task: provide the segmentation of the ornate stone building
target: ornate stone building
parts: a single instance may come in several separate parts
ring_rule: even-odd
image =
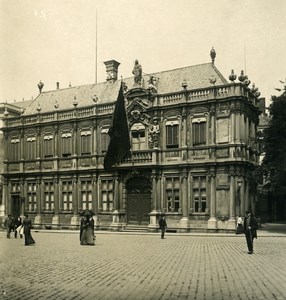
[[[134,77],[123,79],[132,146],[131,154],[118,164],[112,173],[104,172],[103,163],[109,140],[108,132],[121,81],[117,79],[119,63],[113,60],[106,62],[107,80],[101,83],[46,91],[39,84],[40,94],[24,109],[19,109],[17,115],[5,114],[3,129],[5,150],[3,181],[3,200],[6,214],[15,215],[29,213],[36,228],[78,228],[79,212],[87,208],[95,211],[96,227],[117,230],[141,226],[149,230],[156,230],[158,213],[165,212],[169,230],[185,232],[192,230],[234,230],[237,216],[249,208],[255,210],[256,196],[256,183],[253,174],[259,158],[255,136],[259,118],[257,89],[249,88],[250,80],[242,74],[236,83],[236,76],[232,73],[227,81],[214,65],[215,51],[211,50],[212,62],[145,75],[140,65],[140,72],[133,71]]]

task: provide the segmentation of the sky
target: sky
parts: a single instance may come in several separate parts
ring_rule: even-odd
[[[238,76],[242,69],[257,87],[269,105],[271,95],[280,95],[274,88],[283,88],[283,84],[278,80],[286,81],[286,0],[220,0],[214,1],[198,0],[100,0],[0,0],[0,103],[28,100],[37,96],[39,92],[37,86],[40,80],[44,83],[43,91],[55,90],[57,81],[61,88],[89,84],[106,81],[105,61],[115,59],[120,63],[118,76],[124,78],[133,76],[132,71],[135,59],[139,60],[145,74],[210,62],[210,50],[214,47],[216,54],[215,65],[227,80],[232,68]]]

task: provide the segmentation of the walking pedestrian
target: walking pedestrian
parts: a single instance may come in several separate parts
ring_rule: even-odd
[[[25,215],[23,222],[24,231],[25,241],[25,246],[31,245],[36,243],[35,242],[31,234],[32,222],[28,217],[28,215]]]
[[[86,215],[83,222],[82,226],[82,230],[80,242],[81,245],[94,245],[94,238],[93,234],[94,228],[92,228],[92,223],[89,215]]]
[[[24,236],[21,234],[21,230],[22,226],[23,226],[21,217],[19,216],[15,221],[14,228],[15,232],[14,230],[14,237],[17,238],[18,232],[21,239]]]
[[[244,231],[247,243],[248,250],[248,254],[253,254],[253,243],[255,237],[257,240],[257,235],[258,223],[257,219],[256,219],[251,211],[246,211],[246,216],[244,220]]]
[[[167,224],[165,218],[165,214],[162,214],[159,219],[159,227],[161,231],[161,239],[164,239],[165,232],[167,227]]]
[[[80,222],[80,234],[79,238],[81,242],[82,233],[84,228],[83,226],[84,224],[84,219],[85,218],[81,217]]]
[[[10,235],[14,225],[14,224],[13,220],[14,221],[11,215],[9,214],[6,219],[4,223],[5,228],[6,226],[7,238],[11,239],[10,238]]]

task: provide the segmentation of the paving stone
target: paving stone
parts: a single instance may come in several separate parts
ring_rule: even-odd
[[[132,300],[173,300],[178,299],[212,300],[286,299],[286,236],[261,234],[254,242],[254,255],[248,255],[244,235],[213,235],[167,234],[165,239],[160,239],[160,234],[132,234],[97,232],[96,246],[80,246],[78,232],[53,232],[35,231],[31,233],[37,243],[33,246],[24,246],[24,239],[7,239],[4,232],[0,232],[0,284],[1,292],[0,299],[19,300],[34,300],[59,299],[67,300],[78,299],[91,300],[95,299]]]

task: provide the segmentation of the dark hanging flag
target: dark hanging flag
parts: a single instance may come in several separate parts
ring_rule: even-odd
[[[120,88],[118,96],[113,114],[111,126],[109,130],[110,140],[106,154],[104,160],[104,170],[111,170],[112,166],[116,164],[122,160],[124,156],[130,152],[130,144],[129,129],[127,117],[124,100],[123,89],[123,85],[122,82]]]

